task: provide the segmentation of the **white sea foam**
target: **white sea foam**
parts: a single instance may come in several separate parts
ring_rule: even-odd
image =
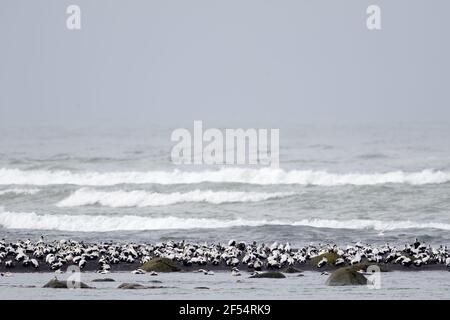
[[[78,190],[68,197],[56,204],[60,207],[71,207],[93,205],[98,205],[112,207],[137,207],[164,206],[188,202],[203,202],[215,204],[242,202],[256,202],[285,197],[294,193],[272,193],[250,192],[238,192],[202,190],[196,190],[184,193],[177,192],[173,193],[163,193],[149,192],[140,190],[130,191],[100,191],[87,188],[83,188]]]
[[[450,172],[446,171],[425,170],[416,172],[410,172],[396,171],[384,173],[348,173],[344,174],[330,173],[325,171],[297,170],[286,171],[282,169],[265,168],[259,169],[235,168],[225,168],[217,170],[197,171],[182,171],[178,170],[168,171],[155,171],[139,172],[135,171],[123,172],[81,172],[34,170],[30,171],[2,168],[0,172],[0,185],[56,185],[67,184],[87,186],[109,186],[121,184],[192,184],[205,182],[218,183],[241,183],[261,185],[290,184],[328,186],[353,185],[374,185],[391,183],[416,185],[431,184],[438,184],[450,182]]]
[[[41,191],[38,189],[28,189],[12,188],[14,189],[10,189],[0,190],[0,196],[5,195],[11,194],[16,195],[33,195]]]
[[[364,230],[388,231],[406,229],[429,229],[450,230],[450,224],[440,223],[432,223],[408,221],[387,221],[358,219],[344,220],[322,219],[305,219],[297,221],[269,220],[247,220],[243,219],[225,220],[201,218],[159,217],[160,218],[128,215],[124,216],[86,215],[42,215],[34,213],[20,213],[4,211],[0,213],[0,225],[8,229],[22,229],[49,230],[90,232],[127,231],[152,230],[183,229],[223,228],[244,226],[251,227],[270,225],[303,226],[318,228]]]

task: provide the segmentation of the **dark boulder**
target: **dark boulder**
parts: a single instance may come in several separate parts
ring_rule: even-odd
[[[169,259],[165,258],[154,258],[149,261],[143,264],[140,268],[146,271],[147,272],[153,271],[158,272],[176,272],[181,271],[181,269],[177,264],[177,263]]]
[[[363,285],[367,285],[367,278],[362,274],[358,272],[353,268],[349,267],[345,267],[336,270],[329,276],[326,282],[326,285],[331,286],[346,286]]]

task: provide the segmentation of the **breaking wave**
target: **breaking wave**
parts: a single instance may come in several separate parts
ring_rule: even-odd
[[[215,191],[208,190],[206,191],[196,190],[184,193],[177,192],[173,193],[160,193],[143,191],[139,190],[133,191],[99,191],[87,188],[83,188],[78,190],[67,198],[56,204],[60,207],[70,207],[94,205],[99,205],[117,208],[122,207],[139,207],[164,206],[188,202],[203,202],[215,204],[242,202],[256,202],[285,197],[294,193],[272,193]]]
[[[303,226],[317,228],[348,229],[356,230],[361,229],[384,231],[407,229],[429,229],[450,230],[450,224],[440,223],[429,223],[409,221],[387,221],[358,219],[346,220],[316,219],[305,219],[297,221],[269,220],[247,220],[241,219],[225,220],[202,218],[158,217],[160,218],[128,215],[126,216],[114,217],[103,215],[42,215],[34,213],[17,213],[4,211],[0,213],[0,225],[8,229],[19,229],[52,230],[79,232],[137,231],[150,230],[185,229],[198,229],[240,227],[253,227],[269,225],[288,226]]]
[[[282,169],[266,168],[258,169],[236,168],[225,168],[217,170],[197,171],[182,171],[178,170],[168,171],[155,171],[139,172],[135,171],[123,172],[75,172],[69,171],[25,170],[1,168],[0,173],[0,185],[60,185],[65,184],[87,186],[109,186],[121,184],[193,184],[205,182],[218,183],[239,183],[261,185],[290,184],[328,186],[353,185],[359,186],[385,184],[409,184],[413,185],[438,184],[450,182],[450,172],[446,171],[426,170],[415,172],[394,171],[385,173],[348,173],[344,174],[330,173],[325,171],[297,170],[286,171]]]
[[[15,189],[10,189],[0,190],[0,196],[5,195],[10,195],[8,194],[17,195],[33,195],[41,191],[38,189],[27,189],[13,188]]]

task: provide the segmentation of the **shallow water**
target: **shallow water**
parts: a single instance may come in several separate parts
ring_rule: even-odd
[[[450,280],[449,273],[445,271],[420,271],[408,272],[394,271],[381,274],[380,283],[380,289],[370,289],[366,286],[329,287],[324,284],[328,276],[312,271],[304,271],[302,278],[294,274],[288,274],[286,279],[250,279],[248,273],[244,273],[239,277],[234,277],[228,272],[217,272],[213,275],[207,275],[192,273],[179,273],[161,274],[157,276],[143,275],[136,275],[121,272],[105,275],[101,275],[94,273],[83,273],[80,280],[97,289],[60,289],[42,288],[43,285],[56,275],[51,273],[32,273],[14,274],[10,277],[0,277],[0,299],[174,299],[321,299],[450,299]],[[151,286],[164,286],[168,288],[133,290],[116,289],[123,282],[131,282]],[[94,278],[113,278],[117,282],[91,282]],[[59,280],[66,279],[65,275],[58,275]],[[210,289],[194,289],[197,287],[207,287]],[[161,283],[151,283],[155,280],[161,281]],[[23,286],[37,286],[34,288],[27,288]]]

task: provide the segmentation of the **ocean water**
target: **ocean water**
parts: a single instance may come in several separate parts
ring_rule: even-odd
[[[240,277],[231,276],[230,272],[217,272],[213,275],[206,275],[195,273],[179,273],[161,274],[157,276],[143,275],[136,275],[121,272],[105,275],[109,278],[113,278],[116,282],[92,282],[92,280],[105,277],[94,273],[82,273],[79,280],[96,289],[60,289],[42,288],[45,283],[54,278],[55,274],[43,273],[24,273],[2,278],[0,284],[0,299],[154,299],[229,299],[233,300],[246,299],[340,299],[366,300],[379,299],[448,299],[450,295],[448,271],[422,271],[406,272],[396,271],[381,274],[378,289],[366,286],[354,286],[332,287],[326,286],[325,282],[328,276],[314,271],[305,271],[300,278],[297,274],[287,274],[285,279],[250,279],[249,274],[243,271]],[[160,287],[140,290],[131,290],[117,289],[122,282],[136,283],[146,286]],[[58,275],[58,279],[67,280],[67,275]]]
[[[345,244],[358,241],[373,243],[402,243],[414,240],[416,236],[430,244],[450,244],[450,125],[446,124],[363,124],[357,125],[302,125],[274,126],[280,129],[280,168],[225,166],[176,166],[171,162],[170,151],[174,144],[170,140],[171,131],[180,126],[158,125],[136,126],[84,126],[68,128],[44,126],[0,127],[0,237],[10,239],[38,238],[42,234],[48,239],[72,238],[88,241],[107,240],[155,242],[180,239],[203,242],[227,241],[231,238],[257,242],[287,241],[295,245],[330,242]]]

